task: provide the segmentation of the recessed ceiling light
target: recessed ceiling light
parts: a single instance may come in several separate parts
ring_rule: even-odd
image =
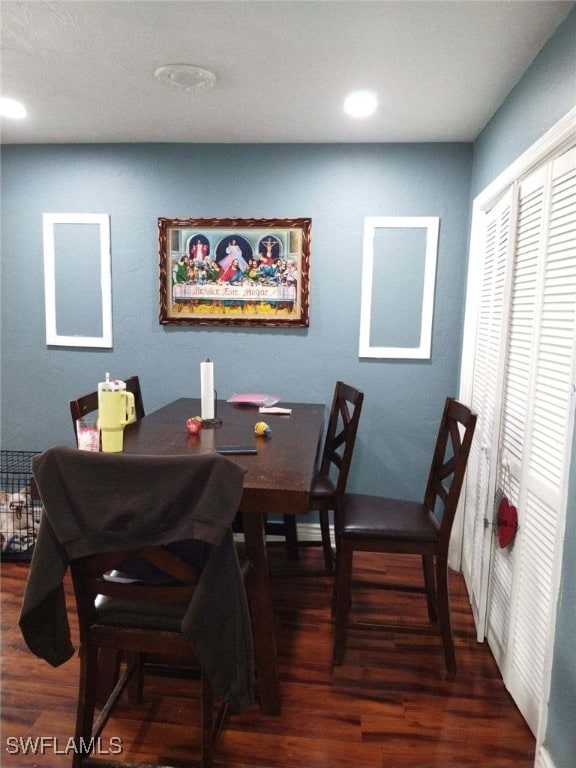
[[[344,103],[344,109],[346,113],[353,117],[357,118],[370,116],[376,110],[377,104],[376,96],[372,91],[364,90],[360,90],[351,93],[346,99]]]
[[[191,65],[176,64],[174,65],[167,65],[157,68],[154,73],[155,77],[166,86],[175,88],[182,91],[192,92],[199,91],[207,91],[214,87],[216,80],[215,73],[197,66]]]
[[[27,116],[27,111],[23,104],[13,99],[4,97],[0,97],[0,116],[16,119],[21,119]]]

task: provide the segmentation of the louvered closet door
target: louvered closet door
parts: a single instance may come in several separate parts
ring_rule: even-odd
[[[543,700],[549,637],[555,598],[554,579],[559,558],[564,520],[568,447],[571,440],[570,400],[574,373],[574,349],[576,338],[576,150],[571,150],[520,184],[509,328],[502,407],[502,425],[497,468],[496,500],[504,492],[519,509],[519,530],[515,543],[507,549],[493,548],[488,599],[488,640],[502,671],[506,685],[533,731],[537,731]]]
[[[463,558],[464,570],[479,640],[484,640],[491,539],[491,535],[484,522],[487,508],[494,497],[495,478],[491,470],[492,460],[497,448],[502,385],[503,353],[505,346],[506,313],[511,243],[511,231],[514,221],[515,206],[513,196],[516,190],[512,190],[485,216],[483,239],[483,270],[476,335],[474,375],[471,408],[479,415],[468,463],[466,493],[466,509],[463,526]]]
[[[496,512],[499,500],[504,494],[514,506],[519,507],[521,471],[526,438],[530,385],[532,375],[538,277],[542,246],[544,200],[547,171],[542,169],[520,185],[518,204],[517,225],[515,233],[508,338],[503,385],[500,444],[494,471],[497,477],[495,503],[490,511],[491,529],[495,535]],[[494,539],[488,594],[489,615],[487,633],[488,640],[501,670],[505,670],[509,640],[513,570],[518,549],[517,544],[501,550]]]

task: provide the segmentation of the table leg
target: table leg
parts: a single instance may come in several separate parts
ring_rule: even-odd
[[[276,642],[265,538],[264,519],[263,515],[247,512],[242,512],[246,553],[252,562],[252,566],[247,585],[252,619],[257,680],[260,708],[263,713],[277,715],[281,712]]]

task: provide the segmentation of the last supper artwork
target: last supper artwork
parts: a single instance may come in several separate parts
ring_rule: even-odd
[[[309,265],[311,219],[161,219],[159,224],[160,268],[160,323],[192,324],[285,325],[308,326]]]

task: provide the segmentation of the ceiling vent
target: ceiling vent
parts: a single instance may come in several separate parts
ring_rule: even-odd
[[[167,86],[181,91],[192,92],[207,91],[213,88],[216,82],[216,77],[214,73],[199,66],[179,64],[161,66],[155,70],[154,75],[160,82]]]

